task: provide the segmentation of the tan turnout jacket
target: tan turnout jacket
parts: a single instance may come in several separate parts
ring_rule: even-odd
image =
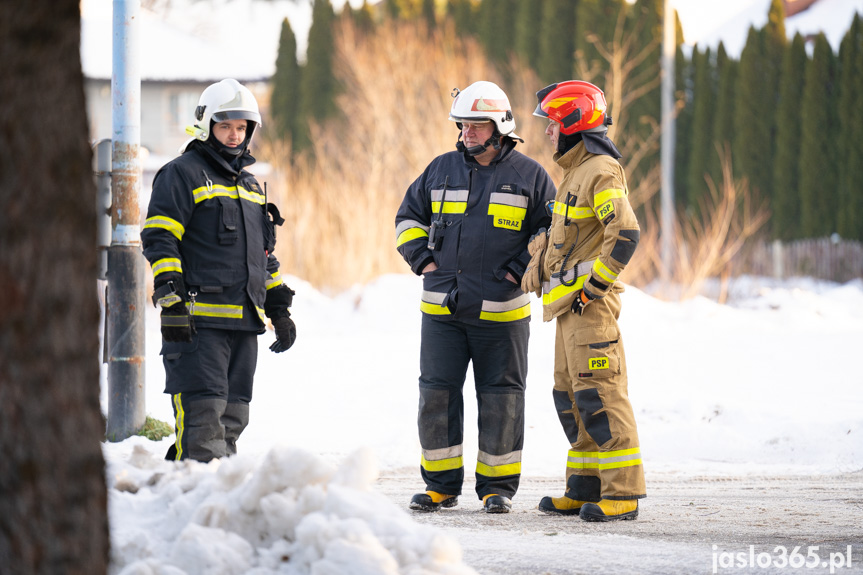
[[[617,160],[609,156],[588,153],[582,141],[564,155],[555,154],[554,159],[564,169],[564,178],[558,188],[554,204],[549,239],[542,272],[544,321],[548,321],[570,310],[576,292],[584,287],[594,296],[603,297],[609,292],[634,252],[639,236],[639,225],[628,199],[628,191],[624,170]]]

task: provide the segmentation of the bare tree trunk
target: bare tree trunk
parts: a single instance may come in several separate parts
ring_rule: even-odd
[[[106,487],[100,441],[105,431],[99,404],[98,334],[98,306],[96,294],[95,197],[79,49],[80,19],[78,0],[29,0],[25,2],[0,2],[0,225],[0,569],[3,573],[90,574],[106,573],[109,554]]]

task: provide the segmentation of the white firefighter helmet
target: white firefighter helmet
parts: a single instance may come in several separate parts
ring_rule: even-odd
[[[251,92],[234,79],[225,79],[207,87],[202,93],[195,111],[195,121],[193,125],[186,128],[186,132],[195,139],[206,141],[210,136],[211,121],[218,122],[230,119],[244,119],[248,121],[246,144],[250,141],[256,127],[261,125],[261,117],[256,99]],[[186,142],[181,149],[182,152],[190,142]]]
[[[499,133],[504,136],[523,141],[514,131],[516,126],[509,100],[504,91],[493,82],[485,81],[479,81],[472,84],[463,90],[455,93],[450,112],[449,119],[455,122],[461,127],[461,121],[480,121],[489,120],[494,122]]]

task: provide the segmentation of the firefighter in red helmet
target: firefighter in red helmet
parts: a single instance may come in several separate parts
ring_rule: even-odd
[[[529,247],[532,257],[521,283],[524,291],[542,293],[544,321],[557,318],[553,393],[555,409],[571,446],[567,457],[566,490],[562,497],[543,497],[538,509],[549,514],[576,515],[587,521],[606,521],[637,518],[639,499],[645,497],[645,483],[636,423],[627,390],[627,372],[622,338],[618,324],[623,287],[617,279],[632,257],[639,240],[639,225],[628,198],[627,184],[618,149],[606,134],[611,121],[603,92],[592,84],[580,81],[568,81],[550,85],[537,93],[538,103],[534,115],[550,120],[546,132],[555,148],[554,159],[565,172],[556,195],[549,232],[533,238]]]

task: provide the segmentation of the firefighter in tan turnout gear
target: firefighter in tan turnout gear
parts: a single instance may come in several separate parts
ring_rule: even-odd
[[[623,286],[616,280],[631,258],[639,240],[639,226],[628,199],[628,189],[616,146],[605,136],[612,119],[606,115],[606,100],[601,90],[588,82],[568,81],[546,87],[537,93],[539,103],[533,115],[550,119],[546,133],[555,147],[554,159],[565,172],[555,198],[549,234],[539,234],[530,242],[531,261],[521,283],[524,291],[542,293],[545,322],[557,317],[553,394],[556,411],[571,446],[567,461],[565,494],[561,497],[543,497],[538,508],[548,514],[579,515],[587,521],[605,521],[637,518],[639,498],[645,497],[645,484],[636,424],[627,389],[627,375],[623,344],[618,324]]]
[[[486,513],[508,513],[519,483],[524,432],[524,408],[530,312],[530,297],[521,291],[520,282],[530,258],[526,245],[533,234],[551,222],[545,206],[554,197],[555,187],[547,172],[536,162],[516,151],[515,123],[508,98],[496,84],[480,80],[454,96],[449,118],[461,131],[455,150],[439,155],[409,187],[396,216],[397,248],[415,274],[423,275],[418,428],[422,451],[421,472],[427,491],[413,496],[409,508],[420,511],[435,511],[456,506],[464,478],[463,451],[464,402],[462,393],[468,366],[472,362],[478,407],[478,449],[476,468],[476,491]]]

